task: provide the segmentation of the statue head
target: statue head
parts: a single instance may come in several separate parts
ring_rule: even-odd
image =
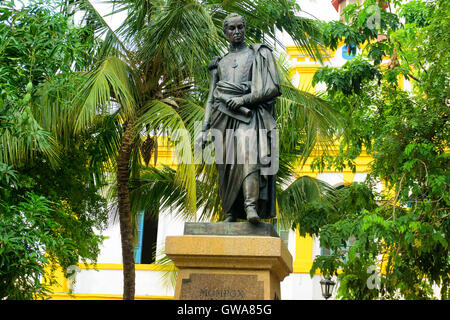
[[[245,38],[246,24],[245,19],[240,15],[235,13],[231,13],[224,19],[223,26],[223,30],[230,43],[235,43],[235,44],[243,42]]]

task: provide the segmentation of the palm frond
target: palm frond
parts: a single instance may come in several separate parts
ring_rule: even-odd
[[[185,204],[189,210],[195,213],[196,209],[196,194],[195,171],[195,166],[193,156],[191,141],[191,136],[187,128],[184,120],[180,115],[179,110],[174,106],[159,100],[152,100],[147,104],[135,125],[137,131],[146,126],[148,130],[152,130],[156,132],[164,132],[169,134],[170,140],[176,143],[174,148],[177,156],[177,181],[187,190],[187,196]]]
[[[112,109],[116,107],[116,104],[120,105],[119,112],[123,121],[134,118],[136,102],[135,100],[136,94],[134,91],[132,72],[126,63],[115,56],[109,57],[93,71],[89,75],[87,80],[82,88],[79,96],[75,98],[74,102],[77,107],[74,111],[73,117],[75,120],[75,133],[90,126],[94,121],[97,114],[106,114],[111,112],[108,108]]]
[[[185,124],[187,130],[192,134],[194,133],[196,127],[195,127],[198,123],[203,121],[204,113],[205,109],[196,101],[189,97],[187,98],[177,98],[173,100],[178,101],[179,105],[179,115],[183,120]]]
[[[180,76],[183,78],[192,73],[195,68],[206,66],[211,57],[218,54],[214,40],[218,38],[215,25],[212,21],[208,11],[201,3],[195,0],[170,0],[161,7],[156,7],[153,9],[159,13],[154,15],[149,23],[142,32],[144,36],[142,46],[136,56],[142,61],[145,69],[150,68],[155,60],[155,57],[164,57],[162,74],[171,75],[174,77]]]
[[[165,254],[165,248],[161,248],[158,252],[155,252],[155,264],[158,265],[165,267],[162,272],[161,278],[163,286],[173,289],[175,287],[178,274],[178,270],[175,266],[172,260],[166,255]]]
[[[284,190],[277,190],[277,201],[279,212],[279,224],[285,227],[291,227],[295,217],[298,213],[302,211],[304,206],[309,203],[316,202],[323,202],[333,196],[333,192],[334,188],[325,182],[307,176],[303,176],[298,178],[287,186]]]
[[[40,126],[51,134],[55,138],[62,148],[69,146],[79,137],[90,135],[95,135],[95,139],[91,140],[90,148],[95,149],[90,160],[91,169],[93,168],[96,181],[103,181],[105,176],[111,172],[115,165],[122,130],[116,114],[109,115],[97,116],[88,128],[84,128],[79,134],[75,134],[75,124],[73,117],[76,107],[72,103],[78,92],[78,88],[82,86],[86,79],[86,73],[75,73],[70,76],[56,76],[48,79],[37,88],[35,102],[33,105],[33,114]]]
[[[161,208],[172,208],[171,212],[176,212],[183,218],[188,219],[192,219],[192,211],[185,209],[187,194],[186,190],[178,181],[176,177],[177,171],[167,166],[163,166],[161,169],[153,167],[142,168],[140,178],[135,178],[130,180],[130,196],[131,212],[135,213],[145,211],[151,215],[158,214]]]
[[[96,136],[94,147],[96,151],[90,162],[91,167],[96,169],[95,174],[96,181],[102,181],[109,178],[114,173],[117,165],[117,154],[118,154],[121,142],[121,138],[123,129],[116,115],[108,115],[98,118],[92,131]]]
[[[106,21],[102,15],[89,0],[76,0],[71,2],[72,10],[76,10],[85,13],[81,19],[81,22],[87,25],[98,38],[104,38],[103,44],[98,53],[97,58],[103,59],[112,54],[117,56],[119,55],[124,58],[132,57],[132,55],[125,43]],[[110,1],[97,1],[100,2],[107,3]]]
[[[294,87],[290,79],[289,70],[286,61],[281,56],[278,60],[283,95],[278,98],[276,109],[277,111],[277,122],[280,128],[280,153],[296,153],[300,155],[300,165],[304,164],[315,148],[326,152],[333,145],[336,138],[342,127],[342,120],[339,118],[337,110],[334,110],[330,104],[316,95]]]
[[[325,47],[323,44],[323,38],[322,33],[317,20],[296,16],[294,17],[292,22],[283,27],[286,31],[292,38],[296,46],[303,51],[306,51],[313,59],[318,60],[321,64],[323,61],[322,56],[325,51]]]
[[[112,0],[107,2],[112,4],[114,8],[111,14],[115,14],[126,11],[127,15],[121,26],[117,30],[118,34],[122,36],[125,41],[138,45],[137,40],[141,38],[140,33],[150,22],[151,20],[154,7],[160,6],[162,1],[146,0],[136,0],[132,1],[126,0]]]
[[[223,211],[220,197],[219,192],[218,180],[218,176],[215,164],[204,164],[198,168],[199,175],[198,182],[199,185],[198,190],[198,206],[199,210],[198,215],[199,220],[204,221],[220,221],[225,218],[225,214]]]

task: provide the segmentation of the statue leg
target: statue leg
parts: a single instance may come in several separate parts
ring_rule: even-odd
[[[242,186],[243,190],[244,202],[244,206],[247,216],[247,220],[251,223],[256,224],[260,221],[260,217],[258,215],[257,211],[257,207],[259,196],[259,177],[258,172],[253,172],[244,179]]]

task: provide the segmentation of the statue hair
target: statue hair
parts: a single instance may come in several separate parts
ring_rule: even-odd
[[[226,16],[223,22],[223,30],[225,34],[226,26],[227,28],[228,24],[229,19],[237,17],[241,18],[245,29],[246,25],[246,21],[244,17],[236,13],[230,13],[230,14]]]

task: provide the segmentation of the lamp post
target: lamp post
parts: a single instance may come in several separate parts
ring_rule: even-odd
[[[331,277],[326,277],[328,278],[325,278],[320,281],[321,289],[323,297],[327,300],[332,296],[333,289],[336,283],[332,280],[331,281]]]

